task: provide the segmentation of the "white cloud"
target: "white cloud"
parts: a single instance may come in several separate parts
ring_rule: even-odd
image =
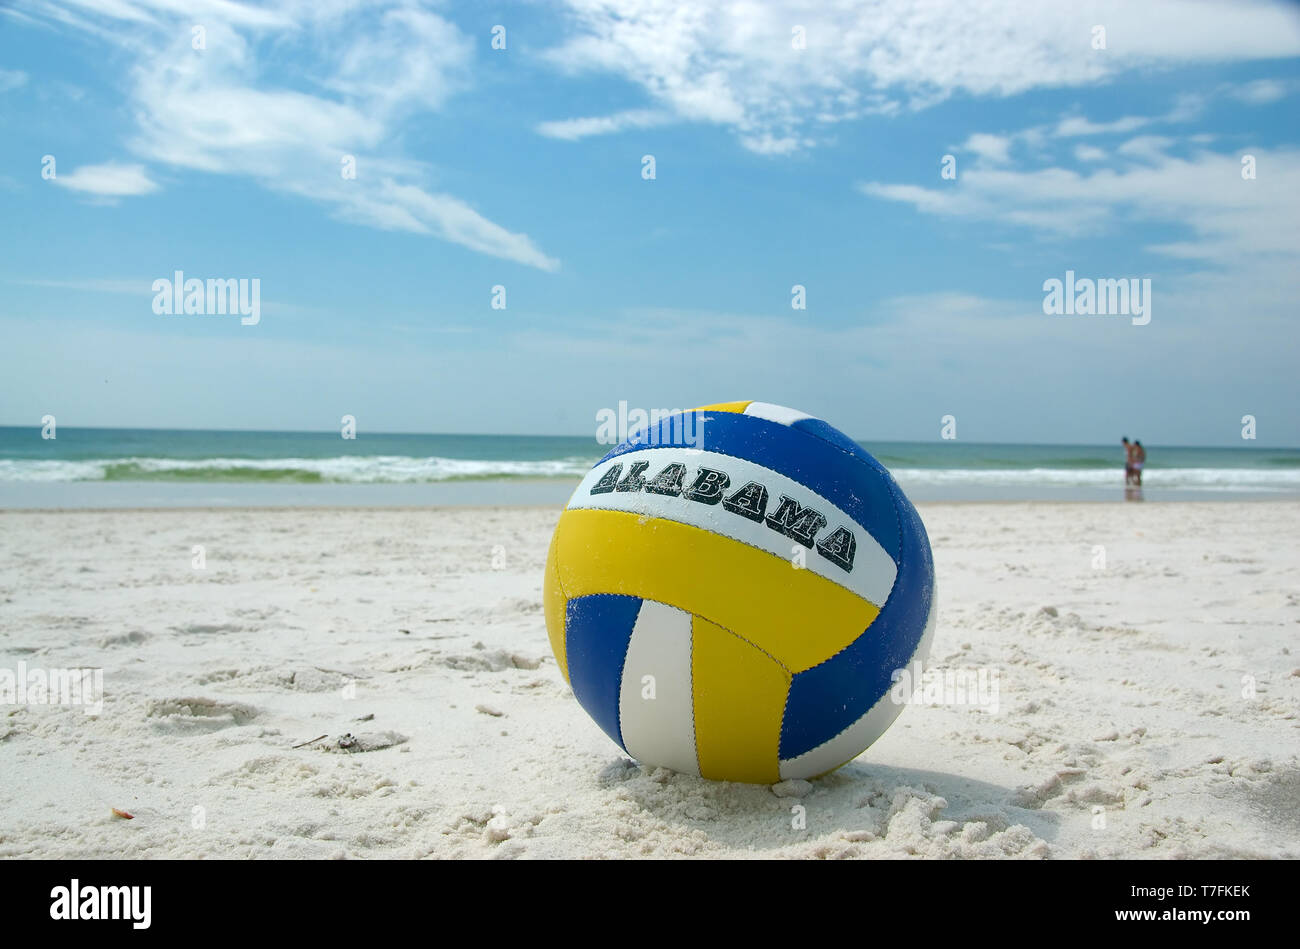
[[[1082,116],[1072,116],[1060,120],[1053,133],[1058,137],[1072,137],[1108,134],[1127,133],[1148,124],[1151,120],[1145,117],[1129,116],[1109,122],[1095,123]]]
[[[28,80],[28,75],[24,72],[20,70],[10,70],[0,69],[0,94],[23,86]]]
[[[1117,147],[1116,152],[1121,155],[1156,163],[1162,162],[1168,149],[1175,144],[1174,140],[1165,136],[1149,135],[1143,135],[1126,141]]]
[[[1057,238],[1107,234],[1136,222],[1185,228],[1188,238],[1146,248],[1167,257],[1198,260],[1219,268],[1252,272],[1266,261],[1280,262],[1300,275],[1300,149],[1250,149],[1262,171],[1256,180],[1243,180],[1239,155],[1200,150],[1185,158],[1168,154],[1172,141],[1144,135],[1119,149],[1130,162],[1119,169],[1099,169],[1087,174],[1063,168],[971,168],[944,189],[867,181],[858,188],[871,197],[910,204],[922,213],[1000,223]],[[1277,269],[1264,278],[1277,283]]]
[[[1201,113],[1205,103],[1204,97],[1196,94],[1180,93],[1167,113],[1152,117],[1131,115],[1108,121],[1097,122],[1078,114],[1064,115],[1054,123],[1034,126],[1006,135],[972,134],[963,146],[994,163],[1005,164],[1009,159],[1011,148],[1020,143],[1040,152],[1054,139],[1071,139],[1096,136],[1118,136],[1156,124],[1181,124],[1191,121]],[[1080,144],[1073,150],[1078,161],[1093,162],[1104,160],[1107,156],[1106,152],[1094,146]],[[1155,136],[1139,137],[1133,142],[1156,141],[1169,141]]]
[[[462,199],[428,188],[429,169],[419,162],[390,156],[409,118],[436,110],[472,79],[473,42],[450,21],[402,0],[380,5],[353,0],[284,0],[265,8],[226,0],[205,0],[183,11],[171,0],[80,0],[71,8],[58,10],[36,0],[27,0],[27,12],[102,38],[131,60],[126,93],[137,125],[128,145],[142,160],[209,173],[250,177],[265,187],[325,204],[339,217],[373,227],[429,235],[493,256],[551,271],[560,266],[527,236],[494,223]],[[294,62],[294,84],[275,81],[282,62]],[[355,158],[356,178],[341,176],[343,156]],[[203,49],[194,49],[192,25],[203,26]]]
[[[1174,104],[1170,111],[1156,121],[1170,123],[1180,123],[1189,122],[1199,118],[1205,107],[1206,101],[1205,96],[1199,93],[1181,93],[1175,97]]]
[[[975,96],[1008,96],[1034,89],[1089,85],[1131,69],[1252,60],[1300,55],[1300,20],[1283,3],[1237,3],[1230,0],[1098,0],[1085,10],[1039,0],[987,0],[919,5],[909,0],[791,0],[768,3],[710,0],[566,0],[574,24],[568,37],[546,55],[559,70],[574,74],[593,72],[617,75],[639,86],[655,106],[684,120],[713,122],[733,128],[746,148],[773,154],[804,147],[824,123],[931,106],[959,93]],[[1107,27],[1107,50],[1093,50],[1091,29],[1099,22]],[[794,27],[803,27],[806,48],[797,50],[792,42]]]
[[[1009,161],[1009,149],[1013,141],[1010,137],[981,133],[974,133],[968,138],[962,147],[992,162],[1001,164]]]
[[[141,164],[132,164],[104,163],[106,164],[83,166],[70,173],[62,173],[53,178],[53,182],[65,188],[106,198],[116,198],[146,194],[157,190],[158,186],[148,175]]]
[[[151,293],[152,277],[143,277],[132,279],[102,279],[58,280],[27,278],[0,278],[6,283],[18,285],[106,293],[129,294],[142,296]]]
[[[741,135],[740,140],[743,146],[757,154],[766,155],[785,155],[790,154],[802,147],[812,144],[811,140],[793,135],[776,135],[766,131]]]
[[[386,209],[408,211],[422,225],[416,229],[485,253],[507,258],[545,270],[556,270],[560,266],[557,261],[541,253],[527,236],[513,233],[486,219],[464,202],[450,195],[429,193],[417,187],[386,181],[374,199],[363,203],[359,210],[363,214]]]
[[[573,141],[590,136],[615,133],[627,129],[645,128],[659,125],[671,120],[671,116],[661,111],[647,110],[631,110],[611,115],[543,122],[537,126],[537,131],[544,136],[564,140]]]
[[[1287,97],[1295,92],[1298,84],[1292,81],[1273,79],[1262,79],[1230,87],[1229,93],[1233,98],[1251,105],[1266,105]]]

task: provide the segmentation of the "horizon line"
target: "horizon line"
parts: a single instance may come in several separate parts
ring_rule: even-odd
[[[84,425],[65,425],[60,427],[69,430],[85,430],[105,432],[163,432],[304,435],[338,435],[338,429],[295,429],[183,428],[143,426],[119,427]],[[912,440],[906,439],[866,439],[850,436],[856,443],[865,444],[870,442],[911,445],[933,445],[951,442],[960,444],[1011,447],[1109,448],[1120,444],[1118,437],[1113,443],[1092,443],[976,441],[961,439]],[[421,431],[417,432],[376,431],[366,433],[370,436],[398,436],[417,437],[440,436],[502,438],[528,437],[581,439],[588,436],[576,434],[543,433],[447,432]],[[1300,451],[1300,446],[1274,445],[1239,446],[1235,444],[1169,444],[1148,442],[1160,448],[1225,449],[1232,447],[1244,447],[1256,450]],[[12,425],[0,423],[0,430],[41,429],[41,424]]]

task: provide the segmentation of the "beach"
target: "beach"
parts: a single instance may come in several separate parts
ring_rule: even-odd
[[[620,752],[575,702],[550,653],[542,610],[542,568],[560,504],[530,507],[0,510],[0,670],[102,669],[102,705],[0,704],[0,857],[187,857],[436,858],[654,857],[929,858],[1300,857],[1300,501],[1140,503],[919,503],[934,553],[941,602],[932,658],[941,672],[982,673],[991,690],[974,703],[940,693],[911,705],[881,739],[847,767],[814,781],[761,786],[716,783],[637,765]]]

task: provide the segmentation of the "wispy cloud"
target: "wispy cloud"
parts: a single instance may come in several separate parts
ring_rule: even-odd
[[[24,86],[28,80],[28,75],[24,72],[20,70],[10,70],[0,69],[0,94]]]
[[[150,178],[143,165],[135,164],[107,163],[83,166],[70,173],[61,173],[51,180],[62,187],[104,198],[117,198],[147,194],[156,190],[160,187]]]
[[[974,133],[967,139],[962,148],[992,162],[999,163],[1006,163],[1009,159],[1009,150],[1013,140],[1009,137],[983,133]]]
[[[284,0],[262,7],[226,0],[210,0],[182,13],[171,0],[80,0],[73,8],[56,8],[36,0],[20,4],[32,16],[100,38],[133,61],[125,88],[137,126],[126,145],[147,162],[209,173],[249,177],[265,187],[325,204],[338,217],[373,227],[429,235],[489,255],[550,271],[560,266],[527,236],[493,222],[463,199],[428,188],[429,168],[391,153],[411,117],[432,112],[472,81],[473,43],[451,21],[401,0],[380,5],[351,0],[323,3]],[[276,81],[279,62],[295,60],[300,81],[291,86]],[[119,195],[144,193],[124,185]]]
[[[102,293],[129,294],[144,296],[151,293],[152,277],[101,279],[82,279],[78,280],[5,277],[0,277],[3,282],[14,285]]]
[[[665,112],[650,110],[630,110],[610,115],[542,122],[537,127],[537,131],[544,136],[564,140],[573,141],[590,136],[615,133],[628,129],[648,128],[671,121],[673,116]]]
[[[975,167],[962,172],[950,186],[932,188],[906,183],[863,182],[858,190],[873,198],[905,203],[926,214],[999,223],[1049,236],[1070,237],[1104,234],[1137,221],[1149,224],[1182,226],[1189,238],[1146,248],[1167,257],[1205,261],[1216,267],[1246,267],[1265,257],[1280,257],[1300,267],[1300,152],[1293,148],[1249,149],[1261,170],[1256,179],[1243,179],[1241,156],[1198,149],[1185,158],[1171,153],[1176,141],[1158,136],[1139,136],[1116,148],[1120,167],[1083,171],[1057,166],[1030,168]]]
[[[1131,158],[1143,160],[1159,166],[1167,160],[1167,151],[1176,144],[1175,140],[1166,136],[1150,135],[1141,135],[1128,140],[1119,145],[1116,150],[1117,154]]]
[[[1060,120],[1054,130],[1055,137],[1072,137],[1111,134],[1120,134],[1130,132],[1147,125],[1152,119],[1138,116],[1129,116],[1108,122],[1093,122],[1083,116],[1070,116]]]
[[[1267,105],[1292,95],[1300,88],[1300,84],[1293,80],[1261,79],[1231,86],[1226,90],[1233,99],[1252,105]]]
[[[1063,115],[1055,122],[1035,125],[1012,132],[971,134],[957,149],[971,155],[985,166],[1005,165],[1015,157],[1013,153],[1022,150],[1041,155],[1046,152],[1053,141],[1066,141],[1083,138],[1116,138],[1152,126],[1185,124],[1199,118],[1207,101],[1204,95],[1183,93],[1177,96],[1171,108],[1162,114],[1151,116],[1130,115],[1107,121],[1095,121],[1084,115],[1074,113]],[[1171,143],[1171,138],[1153,135],[1134,137],[1117,149],[1118,153],[1142,158],[1149,148],[1155,146],[1164,147]],[[1082,142],[1072,149],[1076,160],[1087,163],[1100,162],[1110,157],[1110,153],[1099,147]],[[1204,143],[1210,140],[1194,137],[1188,140]],[[1223,94],[1233,87],[1222,87],[1218,93]]]
[[[1100,0],[1085,10],[1036,0],[974,0],[952,4],[916,4],[910,0],[738,3],[727,0],[566,0],[574,24],[568,37],[546,55],[563,72],[613,74],[638,85],[658,108],[684,121],[710,122],[732,128],[745,148],[764,153],[787,153],[815,143],[829,124],[863,116],[930,107],[957,94],[1006,97],[1033,89],[1079,86],[1106,80],[1131,69],[1262,59],[1300,54],[1300,19],[1282,3],[1239,4],[1225,0]],[[1093,48],[1093,26],[1106,27],[1107,49]],[[617,126],[618,111],[607,118]]]

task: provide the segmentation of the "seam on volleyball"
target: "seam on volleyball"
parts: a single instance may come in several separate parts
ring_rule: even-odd
[[[899,502],[910,503],[902,496],[901,492],[893,478],[883,466],[879,466],[881,471],[877,472],[882,478],[893,502],[892,506],[897,535],[897,548],[899,552],[899,559],[897,564],[898,572],[901,573],[903,565],[903,535],[902,520],[900,512]],[[891,587],[891,598],[893,593],[893,587]]]
[[[802,758],[815,752],[834,741],[847,732],[861,721],[867,717],[883,702],[890,698],[890,691],[886,690],[868,709],[835,734],[816,745],[789,758],[780,758],[779,763],[786,764],[797,761]],[[852,757],[820,774],[825,774],[838,769],[866,750],[865,748]]]
[[[699,746],[696,719],[694,688],[694,650],[695,642],[694,629],[696,614],[688,614],[690,618],[688,625],[689,633],[688,665],[689,675],[689,699],[691,719],[691,735],[692,747],[696,764],[696,774],[702,776],[703,770],[699,752]]]
[[[781,763],[790,763],[814,752],[835,740],[873,712],[886,700],[890,698],[892,688],[886,690],[868,709],[838,732],[819,744],[791,758],[781,759]],[[914,658],[925,638],[926,631],[932,621],[938,619],[933,615],[936,608],[935,600],[932,595],[930,610],[927,614],[927,619],[922,628],[922,635],[908,661]],[[824,774],[836,770],[858,756],[854,756],[827,770]],[[902,713],[901,708],[898,715]]]
[[[619,700],[615,703],[616,717],[616,727],[618,734],[618,743],[625,753],[631,754],[627,749],[625,740],[622,734],[621,697],[623,678],[626,668],[626,663],[632,641],[635,636],[636,626],[640,618],[640,614],[646,602],[646,598],[638,597],[639,603],[637,613],[633,620],[632,627],[620,664],[617,679],[620,693]]]
[[[897,575],[885,603],[881,605],[877,614],[862,632],[843,648],[815,665],[801,672],[808,672],[832,661],[858,641],[862,636],[867,635],[871,628],[885,612],[893,600],[898,587]],[[896,523],[898,522],[900,559],[902,554],[902,533],[901,516],[899,512],[899,501],[906,499],[901,497],[901,493],[893,483],[891,478],[886,484],[892,500]],[[851,728],[862,717],[870,713],[879,703],[880,698],[862,714],[864,715],[856,718],[829,739],[791,759],[782,760],[794,760],[833,740]],[[786,703],[787,707],[793,690],[793,679],[791,687],[787,692]],[[921,638],[917,641],[918,648],[924,636],[925,627],[923,624]],[[785,708],[783,708],[782,717],[782,729],[785,721]],[[902,573],[902,564],[898,563],[898,572]],[[933,596],[929,609],[934,610]],[[890,695],[887,689],[881,699]]]
[[[886,598],[885,603],[879,606],[877,614],[865,628],[851,641],[835,653],[801,672],[807,672],[833,660],[869,632],[871,628],[885,612],[894,600],[898,587],[898,576],[902,571],[902,564],[899,562],[897,572],[889,594]],[[900,559],[902,554],[902,529],[898,503],[906,500],[896,488],[891,479],[887,484],[893,504],[895,520],[898,524]]]
[[[734,636],[772,660],[776,664],[787,674],[793,676],[795,673],[775,656],[755,643],[726,626],[701,613],[695,612],[681,606],[648,597],[638,597],[644,602],[655,603],[684,613],[693,618],[697,617]],[[691,633],[693,647],[694,633],[692,624]]]
[[[779,759],[783,762],[792,762],[813,752],[833,741],[849,730],[865,717],[869,715],[884,701],[890,697],[892,688],[886,690],[868,709],[838,732],[819,744],[788,759]],[[926,621],[922,626],[922,634],[908,659],[909,663],[914,659],[924,641],[931,622],[937,622],[937,618],[934,614],[937,606],[934,590],[936,584],[932,582],[931,587],[932,592],[930,606],[926,616]],[[853,759],[851,758],[824,773],[836,770]],[[784,709],[781,723],[784,724]],[[787,697],[787,705],[789,697],[789,691]]]
[[[784,733],[784,726],[791,696],[793,689],[793,683],[794,675],[792,674],[786,690],[785,698],[782,707],[780,721],[777,733],[777,740],[778,746],[777,751],[778,773],[778,777],[780,777],[780,766],[782,761],[781,754],[781,740]]]
[[[701,619],[732,635],[773,661],[788,676],[793,677],[794,673],[775,656],[755,643],[731,629],[701,614],[692,612],[691,616],[697,616]]]

